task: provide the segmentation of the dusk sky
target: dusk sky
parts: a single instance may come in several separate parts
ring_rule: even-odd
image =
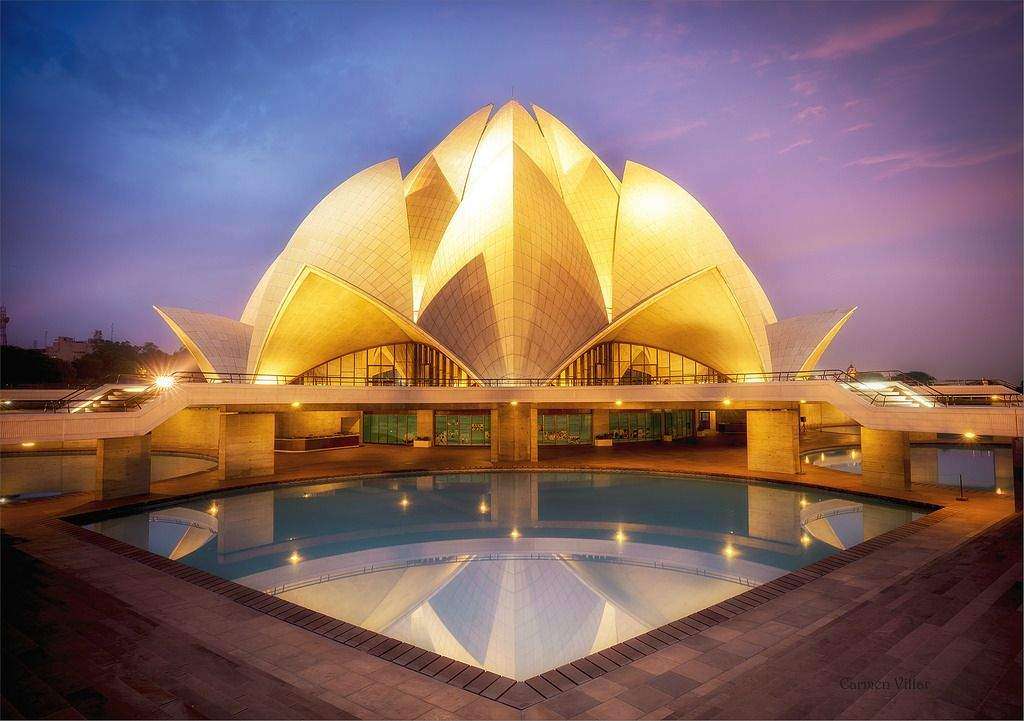
[[[713,214],[760,281],[780,318],[855,304],[858,310],[821,361],[824,367],[923,369],[941,377],[1001,377],[1015,383],[1022,377],[1024,189],[1022,182],[1022,16],[1020,3],[633,4],[621,3],[409,4],[16,4],[2,5],[2,218],[0,296],[10,316],[10,342],[25,346],[59,335],[85,337],[95,328],[174,351],[179,344],[150,307],[157,303],[238,317],[252,287],[310,209],[339,182],[370,165],[397,155],[405,173],[462,118],[488,102],[536,103],[559,117],[620,175],[626,158],[654,167],[689,190]]]

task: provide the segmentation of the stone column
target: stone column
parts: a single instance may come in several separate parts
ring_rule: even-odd
[[[536,462],[538,458],[537,408],[531,404],[505,404],[492,411],[491,446],[491,461],[508,462]]]
[[[425,437],[432,441],[434,437],[434,410],[416,410],[416,437],[421,438]]]
[[[799,457],[799,412],[795,410],[747,410],[747,466],[748,470],[795,474],[800,472]]]
[[[219,460],[218,472],[221,479],[244,478],[272,474],[274,470],[274,449],[275,417],[274,413],[234,413],[226,412],[221,414],[220,425]]]
[[[102,439],[97,440],[95,474],[95,491],[101,499],[111,499],[150,493],[151,469],[150,449],[152,437],[148,434],[143,436]]]
[[[747,487],[748,532],[751,537],[780,542],[794,545],[799,543],[801,534],[801,516],[800,497],[792,491],[753,485]]]
[[[592,435],[595,439],[598,435],[607,434],[610,430],[610,411],[607,409],[594,409],[592,412]]]
[[[273,490],[226,497],[217,501],[218,533],[217,541],[219,554],[226,554],[272,544],[274,540],[275,507]]]
[[[911,485],[911,470],[909,436],[908,432],[880,430],[861,427],[862,477],[864,484],[892,489],[909,489]]]

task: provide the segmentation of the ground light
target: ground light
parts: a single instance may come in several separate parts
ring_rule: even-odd
[[[154,383],[157,388],[166,390],[174,386],[176,380],[171,376],[164,375],[160,376],[157,376]]]
[[[618,530],[613,538],[619,543],[623,543],[627,538],[625,534],[624,534],[622,530]]]
[[[408,497],[403,496],[399,502],[399,505],[403,508],[401,509],[406,509],[410,506],[410,502],[408,498]]]
[[[478,507],[479,512],[482,514],[488,513],[489,509],[488,505],[485,501],[481,501]]]
[[[733,558],[738,555],[738,552],[732,544],[727,544],[723,550],[723,555],[727,558]]]
[[[302,558],[297,551],[293,551],[289,557],[288,556],[288,560],[292,565],[296,564],[303,559]]]
[[[219,513],[219,508],[216,502],[212,502],[207,512],[210,516],[215,516]]]
[[[509,535],[514,540],[519,538],[521,534],[520,533],[517,528],[513,528]]]

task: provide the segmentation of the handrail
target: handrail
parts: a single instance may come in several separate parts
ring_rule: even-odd
[[[1024,395],[1016,393],[985,394],[946,394],[926,384],[915,382],[900,371],[876,371],[853,374],[843,370],[830,369],[807,371],[783,371],[768,373],[677,375],[654,378],[635,377],[578,379],[524,378],[439,379],[429,378],[376,378],[356,375],[311,377],[304,375],[229,373],[207,373],[200,371],[181,371],[173,374],[173,382],[184,384],[200,383],[221,384],[436,388],[467,388],[584,387],[712,384],[827,381],[839,384],[872,406],[912,408],[922,406],[1024,407]],[[128,411],[137,409],[164,390],[152,383],[128,398],[112,398],[119,388],[108,389],[100,397],[86,398],[86,391],[98,392],[103,388],[79,389],[57,400],[5,400],[0,411],[77,412],[95,404],[107,411]]]
[[[595,554],[571,553],[505,553],[495,552],[487,554],[456,554],[367,565],[335,573],[320,574],[315,577],[279,585],[266,589],[266,593],[276,595],[289,591],[338,580],[379,572],[426,566],[484,561],[527,560],[593,562],[609,563],[659,569],[728,581],[750,587],[757,587],[758,583],[746,577],[695,567],[673,564],[655,560],[650,561]]]

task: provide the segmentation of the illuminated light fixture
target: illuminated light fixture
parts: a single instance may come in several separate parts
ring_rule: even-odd
[[[823,451],[820,455],[820,459],[823,463],[825,460],[825,455]]]
[[[996,488],[995,490],[995,494],[997,495],[1001,495],[1003,494],[1003,490],[1000,488]]]
[[[307,499],[313,496],[312,495],[311,493],[303,493],[302,496],[302,498]]]
[[[807,546],[811,544],[812,540],[809,534],[805,533],[801,535],[801,540],[802,545]]]
[[[615,533],[614,540],[619,543],[623,543],[627,538],[623,531],[620,529]]]
[[[807,401],[804,399],[800,399],[799,402],[801,404],[805,404]]]
[[[855,450],[851,450],[849,454],[851,459],[856,459],[857,457],[857,451]]]
[[[164,390],[169,389],[175,385],[175,379],[171,376],[164,375],[156,377],[154,384],[157,388]]]
[[[23,447],[29,448],[33,447],[37,444],[36,443],[31,441],[26,441],[28,442],[22,442],[20,445]]]
[[[809,464],[811,463],[810,456],[805,456],[804,458],[804,462],[805,464]]]
[[[292,565],[296,564],[303,559],[302,558],[297,551],[293,551],[289,557],[288,556],[288,560]]]
[[[999,400],[999,396],[997,395],[991,395],[990,398],[992,400]],[[9,401],[8,402],[9,404]]]
[[[732,544],[727,544],[723,549],[722,554],[727,558],[733,558],[738,555],[738,552]]]
[[[295,401],[294,400],[291,404],[292,409],[293,408],[298,408],[302,406],[301,402]]]
[[[514,540],[519,538],[521,534],[520,533],[517,528],[513,528],[509,535]]]
[[[618,399],[614,402],[616,406],[622,406],[623,402],[621,399]]]
[[[210,516],[215,516],[219,513],[219,508],[216,502],[212,502],[207,512]]]
[[[478,507],[478,509],[481,514],[485,514],[489,512],[489,507],[485,501],[481,501]]]
[[[0,497],[0,505],[8,503],[8,498],[6,497]]]
[[[804,498],[801,498],[799,502],[800,507],[805,507],[808,505],[808,501]]]
[[[13,401],[9,400],[5,400],[3,401],[4,405],[12,405]]]
[[[513,400],[511,401],[510,401],[509,405],[514,406],[518,405],[518,401],[517,400]]]
[[[972,431],[968,431],[964,433],[963,432],[963,437],[968,440],[972,440],[976,439],[977,435],[973,432]]]
[[[403,509],[407,509],[410,505],[410,501],[409,501],[408,497],[403,496],[399,502],[399,504]]]
[[[726,406],[730,406],[732,404],[732,400],[728,398],[727,398],[722,401],[722,405]]]

